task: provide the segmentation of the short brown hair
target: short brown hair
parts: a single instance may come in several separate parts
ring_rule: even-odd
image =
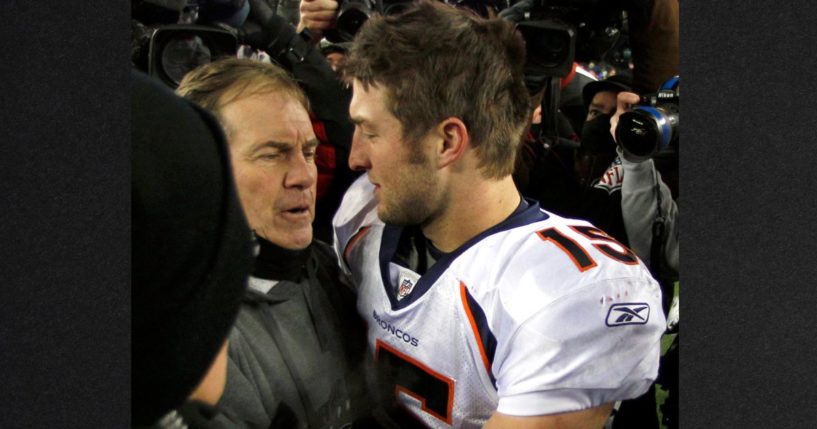
[[[408,141],[416,142],[441,121],[452,116],[460,118],[466,125],[485,177],[498,178],[512,174],[517,146],[530,113],[530,102],[524,82],[524,42],[511,23],[502,19],[484,19],[469,11],[428,0],[419,0],[398,15],[372,18],[358,32],[347,60],[344,74],[346,81],[359,80],[365,89],[370,85],[384,87],[390,112],[404,125],[403,136]]]
[[[305,94],[295,81],[283,69],[276,65],[256,60],[235,58],[230,57],[218,60],[198,67],[185,75],[176,91],[179,95],[192,101],[198,105],[211,112],[219,119],[228,137],[231,131],[220,115],[220,109],[227,104],[245,96],[275,92],[281,92],[294,98],[303,105],[305,109],[309,112],[309,105]]]

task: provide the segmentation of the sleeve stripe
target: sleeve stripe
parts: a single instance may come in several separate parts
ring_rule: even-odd
[[[460,281],[460,293],[463,306],[469,321],[477,343],[484,366],[492,384],[496,387],[496,382],[491,369],[496,348],[496,340],[493,334],[488,327],[487,320],[484,313],[468,291],[466,285]]]
[[[343,254],[343,259],[347,266],[350,266],[348,259],[349,255],[356,244],[366,233],[370,228],[370,226],[363,227],[354,234],[347,243],[344,249]]]

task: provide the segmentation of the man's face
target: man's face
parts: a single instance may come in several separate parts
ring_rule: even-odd
[[[607,114],[612,114],[615,112],[617,104],[617,93],[609,91],[599,91],[594,96],[591,101],[585,121],[586,122],[590,121],[600,115]]]
[[[325,57],[329,63],[333,71],[337,72],[339,67],[345,60],[345,54],[341,52],[330,52]]]
[[[315,209],[317,170],[315,162],[315,153],[318,142],[314,134],[307,111],[297,100],[281,92],[270,92],[240,98],[222,107],[221,115],[227,129],[233,169],[241,203],[250,226],[257,235],[286,249],[302,249],[308,246],[312,240],[312,225]]]
[[[435,170],[426,152],[427,142],[423,139],[419,142],[405,142],[402,137],[403,126],[386,106],[386,93],[382,86],[370,86],[367,91],[356,79],[353,83],[353,96],[350,106],[350,116],[355,125],[355,131],[349,161],[351,169],[367,171],[369,180],[375,185],[375,196],[378,202],[378,215],[384,222],[397,225],[421,225],[427,222],[439,208],[443,200],[439,190],[435,185]]]

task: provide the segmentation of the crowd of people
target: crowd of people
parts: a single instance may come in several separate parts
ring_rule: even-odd
[[[370,16],[351,40],[332,44],[323,37],[335,27],[340,6],[336,0],[301,0],[295,19],[291,4],[277,11],[268,1],[213,1],[223,29],[231,27],[262,52],[207,60],[169,87],[139,60],[145,49],[134,48],[133,95],[133,426],[149,428],[384,428],[406,427],[569,428],[677,428],[678,226],[677,144],[651,156],[634,156],[616,141],[619,119],[677,71],[677,0],[620,1],[632,31],[634,67],[598,81],[574,62],[568,74],[532,91],[526,71],[526,42],[500,4],[412,0],[399,13]],[[191,16],[189,1],[134,0],[134,14]],[[667,392],[661,422],[656,411],[656,382]],[[669,332],[676,340],[663,355],[660,344]],[[138,40],[152,23],[139,22]]]

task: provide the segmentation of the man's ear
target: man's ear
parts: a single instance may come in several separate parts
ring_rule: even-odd
[[[470,139],[467,128],[461,119],[454,117],[449,117],[444,120],[437,126],[436,131],[441,140],[437,148],[438,167],[444,167],[453,163],[462,157],[470,144]]]

